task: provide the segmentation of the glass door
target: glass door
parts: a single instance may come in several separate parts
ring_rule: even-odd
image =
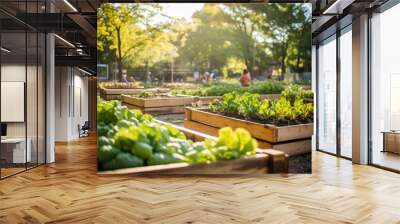
[[[318,109],[317,140],[317,149],[326,152],[336,154],[337,145],[336,136],[337,129],[336,116],[336,94],[337,96],[336,79],[337,75],[336,68],[336,51],[337,53],[336,44],[336,37],[335,35],[330,38],[319,45],[317,52],[318,68],[317,78],[318,82],[318,87],[317,104]]]
[[[400,46],[399,42],[400,38],[400,33],[397,28],[400,20],[400,3],[381,13],[373,15],[371,19],[371,81],[370,85],[371,89],[370,106],[370,139],[372,143],[370,151],[370,162],[374,165],[394,170],[400,171],[400,72],[400,67],[399,58]]]

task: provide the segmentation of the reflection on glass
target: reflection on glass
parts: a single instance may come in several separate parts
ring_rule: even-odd
[[[341,145],[340,149],[341,151],[341,155],[350,158],[352,157],[352,35],[351,30],[343,34],[340,38],[340,96],[340,110],[341,132]]]
[[[37,159],[38,164],[42,164],[45,163],[45,69],[44,71],[45,63],[45,56],[46,58],[45,49],[45,35],[40,33],[39,32],[38,39],[38,75],[37,79],[38,85],[37,87],[38,91],[38,106],[37,104],[38,110],[38,134],[37,139],[38,154]]]
[[[17,20],[4,13],[0,12],[0,33],[1,56],[0,60],[1,72],[1,108],[2,139],[0,146],[0,178],[2,178],[36,166],[45,162],[45,71],[44,69],[46,53],[45,52],[45,35],[34,30]],[[24,13],[44,13],[46,0],[25,1],[19,0],[17,1],[0,1],[0,6],[8,9],[20,16]],[[35,19],[39,17],[31,17]]]
[[[399,98],[400,94],[400,65],[399,61],[400,43],[399,45],[400,33],[393,27],[398,27],[398,21],[400,21],[400,5],[397,5],[392,8],[380,14],[375,15],[372,19],[372,63],[372,78],[371,82],[372,88],[371,110],[372,122],[372,163],[393,169],[400,170],[400,134],[393,133],[394,138],[385,143],[392,145],[391,150],[384,146],[384,137],[382,132],[400,131],[400,102]]]
[[[332,37],[331,40],[326,43],[319,46],[318,51],[318,120],[319,118],[318,127],[318,149],[332,153],[336,153],[336,44],[335,37]]]
[[[38,149],[37,132],[38,132],[37,128],[38,124],[37,116],[37,95],[38,87],[37,89],[38,69],[37,65],[38,61],[38,52],[37,45],[38,37],[36,32],[27,32],[27,51],[28,55],[27,68],[27,93],[26,97],[27,105],[26,109],[27,113],[27,138],[28,148],[31,152],[27,165],[28,168],[33,167],[37,165]]]
[[[29,162],[31,157],[30,145],[26,141],[26,123],[24,110],[25,108],[26,71],[26,34],[21,32],[22,33],[2,33],[1,38],[1,45],[10,51],[2,51],[1,64],[1,121],[5,130],[1,142],[2,178],[25,170],[26,162]]]

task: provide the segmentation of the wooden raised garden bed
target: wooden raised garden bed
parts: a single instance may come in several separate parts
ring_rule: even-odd
[[[146,166],[141,167],[120,169],[116,170],[99,172],[100,175],[130,175],[151,174],[174,175],[242,175],[276,173],[288,173],[288,155],[281,151],[270,149],[258,149],[256,155],[252,157],[227,161],[220,161],[207,164],[198,164],[192,165],[185,163],[179,163],[162,165]],[[181,127],[173,125],[173,126],[181,131],[190,139],[194,141],[201,141],[207,138],[216,138],[211,136]],[[158,122],[166,124],[165,122],[159,121]]]
[[[156,114],[158,115],[163,114],[169,114],[184,113],[185,106],[190,106],[194,101],[194,97],[188,96],[182,96],[162,95],[152,98],[142,98],[134,96],[122,95],[121,98],[122,104],[126,106],[131,109],[140,109],[143,113]]]
[[[203,105],[207,105],[212,102],[216,100],[220,100],[224,97],[220,96],[213,96],[201,97],[186,95],[175,95],[177,96],[169,95],[161,95],[157,97],[151,98],[142,98],[123,94],[121,97],[122,104],[132,109],[138,109],[145,113],[160,115],[163,114],[174,114],[185,113],[185,106],[192,106],[192,104]],[[279,98],[280,94],[269,94],[265,95],[261,95],[262,100],[267,98],[272,100]]]
[[[215,101],[216,100],[222,100],[223,98],[223,96],[206,96],[202,97],[194,96],[194,103],[201,105],[207,105],[210,103]],[[263,94],[265,95],[260,95],[260,97],[262,100],[267,99],[271,100],[275,100],[279,99],[280,95],[281,94]]]
[[[157,88],[147,89],[143,88],[125,89],[113,89],[101,88],[100,91],[100,97],[105,100],[117,100],[121,99],[121,95],[125,94],[126,95],[137,95],[144,92],[155,93],[165,93],[170,91],[170,89],[166,88]]]
[[[223,127],[244,128],[248,130],[254,138],[258,140],[260,148],[271,148],[282,151],[290,155],[304,154],[305,153],[311,152],[311,137],[313,134],[313,123],[296,125],[284,126],[279,127],[274,125],[257,123],[236,118],[229,117],[205,111],[204,110],[187,107],[185,113],[184,127],[193,130],[205,133],[209,135],[216,136],[218,135],[218,130]]]

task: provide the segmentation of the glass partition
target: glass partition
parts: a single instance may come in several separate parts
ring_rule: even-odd
[[[13,17],[13,14],[8,14],[0,12],[0,49],[1,53],[0,62],[0,96],[0,112],[1,133],[0,156],[0,177],[1,179],[37,166],[37,165],[45,163],[45,62],[46,55],[45,48],[46,41],[44,34]],[[29,2],[25,1],[2,1],[0,4],[1,9],[12,10],[21,14],[18,15],[22,17],[24,12],[35,13],[43,10],[43,1],[34,1]]]
[[[25,108],[27,66],[26,65],[27,55],[26,40],[26,32],[2,32],[1,37],[2,54],[1,61],[1,104],[0,109],[1,113],[2,135],[1,139],[2,177],[6,177],[25,170],[26,168],[26,162],[30,162],[31,154],[26,138],[27,129]]]
[[[38,106],[37,108],[38,102],[38,65],[37,67],[38,59],[38,47],[37,49],[38,41],[38,36],[36,32],[27,32],[27,47],[28,51],[27,72],[27,95],[26,101],[27,105],[26,109],[27,117],[27,150],[32,152],[30,154],[30,159],[27,164],[28,168],[33,167],[37,165],[38,151],[38,141],[37,136],[38,128]]]
[[[37,116],[38,114],[37,121],[37,153],[38,153],[37,157],[37,161],[39,165],[45,163],[46,159],[46,154],[45,147],[46,149],[45,138],[45,126],[46,122],[45,111],[45,101],[46,97],[45,95],[46,91],[45,90],[46,86],[45,81],[46,81],[45,76],[46,55],[45,48],[46,41],[44,33],[38,33],[38,56],[37,73],[38,71],[37,78]]]
[[[317,55],[318,53],[318,95],[317,99],[318,109],[318,136],[318,142],[317,149],[331,153],[336,153],[336,105],[336,67],[336,36],[333,36],[319,45]]]
[[[353,157],[352,156],[352,37],[351,26],[348,26],[342,33],[340,37],[340,155],[349,158]]]
[[[400,46],[399,42],[400,38],[400,33],[397,28],[400,20],[400,5],[397,5],[380,14],[376,14],[371,19],[372,39],[371,48],[371,64],[372,68],[371,75],[371,98],[370,105],[371,127],[370,133],[372,142],[371,155],[371,160],[372,164],[399,171],[400,169],[400,102],[399,98],[400,94],[400,67],[399,58]]]

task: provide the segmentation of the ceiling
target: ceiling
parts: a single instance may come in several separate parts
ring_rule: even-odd
[[[96,50],[96,27],[97,20],[96,15],[96,11],[99,1],[95,0],[0,0],[0,23],[3,38],[7,38],[8,47],[14,49],[8,56],[14,55],[17,59],[17,54],[27,54],[22,50],[25,46],[25,35],[18,35],[18,33],[29,31],[42,33],[49,32],[57,34],[55,41],[56,65],[69,65],[78,66],[95,74],[97,57]],[[36,48],[28,44],[27,50],[29,56],[29,52]],[[6,46],[5,41],[2,46]]]
[[[371,12],[375,9],[387,2],[389,0],[312,0],[310,1],[313,5],[313,17],[312,30],[313,42],[316,43],[330,36],[338,30],[336,29],[341,29],[348,25],[352,23],[352,19],[362,14],[367,12]]]

